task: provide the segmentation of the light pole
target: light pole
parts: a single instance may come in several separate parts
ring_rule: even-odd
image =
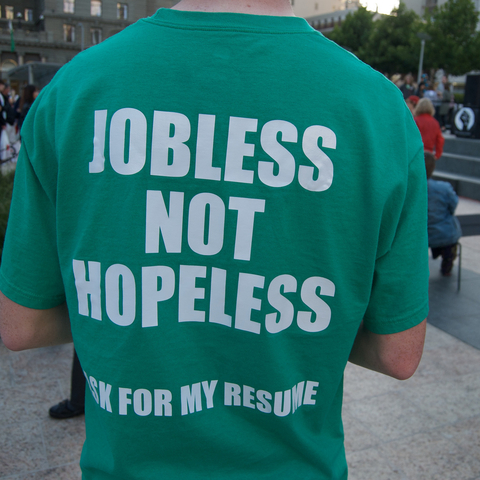
[[[17,28],[20,29],[22,28],[22,17],[23,19],[22,13],[18,12],[16,15],[17,21]]]
[[[38,18],[38,19],[35,24],[35,25],[38,30],[38,31],[42,31],[44,29],[44,25],[43,23],[44,19],[44,15],[42,13]]]
[[[419,63],[417,81],[417,85],[419,85],[421,81],[421,77],[423,68],[423,63],[424,53],[425,41],[431,39],[430,35],[429,35],[425,33],[421,32],[416,34],[420,38],[421,42],[421,46]]]
[[[77,26],[81,28],[81,51],[85,50],[84,49],[84,27],[82,23],[80,22],[81,23],[77,23]]]

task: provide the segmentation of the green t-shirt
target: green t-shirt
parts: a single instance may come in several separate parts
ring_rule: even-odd
[[[23,141],[0,277],[0,290],[13,301],[32,308],[50,308],[67,300],[76,350],[88,381],[86,422],[87,436],[81,460],[84,480],[179,479],[345,479],[347,475],[341,417],[343,373],[360,322],[381,335],[411,328],[426,318],[428,278],[426,220],[426,179],[421,138],[399,91],[392,83],[314,30],[303,19],[162,10],[74,58],[37,98],[22,130]]]

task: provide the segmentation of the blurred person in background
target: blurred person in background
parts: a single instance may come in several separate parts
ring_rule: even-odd
[[[442,133],[439,122],[433,117],[435,109],[431,101],[427,98],[421,98],[418,102],[414,112],[415,122],[420,132],[425,150],[434,153],[435,157],[437,160],[441,157],[445,140]]]
[[[38,95],[38,88],[34,85],[29,84],[23,87],[23,93],[19,104],[18,117],[18,128],[21,129],[24,121],[34,101]]]
[[[434,156],[431,152],[425,152],[425,160],[428,183],[428,231],[429,245],[431,249],[433,258],[442,257],[441,268],[441,275],[450,277],[454,262],[457,256],[458,242],[462,235],[461,227],[458,219],[454,214],[459,201],[456,193],[452,186],[449,182],[434,180],[432,177],[436,164],[436,160]]]

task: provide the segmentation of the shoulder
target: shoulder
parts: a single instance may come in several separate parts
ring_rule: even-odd
[[[324,78],[327,65],[330,72],[329,74],[348,89],[349,92],[357,92],[363,102],[370,94],[373,103],[375,98],[388,98],[390,102],[384,104],[385,110],[389,110],[390,107],[403,109],[405,102],[402,91],[383,74],[361,60],[353,54],[326,37],[322,34],[312,29],[314,33],[311,37],[312,58],[322,58],[322,62],[316,62],[309,64],[312,69],[318,66],[318,74]],[[338,76],[333,77],[333,73]],[[381,113],[377,109],[376,113]]]
[[[419,122],[421,123],[427,121],[428,121],[429,117],[432,117],[429,114],[423,113],[422,114],[415,116],[415,122]]]
[[[431,189],[441,192],[454,192],[453,186],[448,182],[439,180],[429,179],[428,182],[428,188]]]
[[[129,51],[129,59],[138,58],[138,50],[136,54],[132,53],[134,42],[132,38],[136,36],[142,27],[142,19],[122,31],[106,39],[99,44],[91,47],[79,53],[59,70],[51,81],[40,93],[32,108],[52,111],[67,105],[71,105],[72,101],[87,98],[99,90],[98,86],[110,84],[116,80],[114,76],[116,71],[120,75],[128,76],[131,72],[121,71],[116,67],[120,59],[124,58]],[[130,69],[134,68],[130,63]]]
[[[118,62],[118,59],[126,57],[127,53],[133,58],[138,57],[138,48],[133,40],[138,36],[144,24],[143,19],[140,20],[121,31],[104,40],[99,44],[93,46],[79,53],[59,70],[51,82],[46,88],[53,87],[58,83],[74,82],[73,85],[80,85],[85,79],[91,81],[93,75],[98,76],[100,81],[97,84],[101,83],[101,76],[110,77],[111,82],[112,71],[111,64]]]
[[[415,121],[418,125],[420,124],[424,126],[434,127],[438,126],[440,129],[438,121],[432,116],[429,114],[425,113],[419,115],[415,117]]]

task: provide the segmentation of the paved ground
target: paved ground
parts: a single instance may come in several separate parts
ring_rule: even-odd
[[[439,276],[439,260],[431,262],[431,277],[430,281],[431,311],[429,318],[442,329],[429,324],[424,355],[417,374],[403,383],[349,364],[346,370],[344,416],[347,456],[350,469],[350,480],[480,480],[480,343],[476,343],[480,336],[480,236],[462,238],[463,250],[462,287],[457,293],[457,268],[449,279]],[[15,353],[9,352],[0,342],[0,479],[23,480],[78,480],[80,476],[78,465],[84,434],[83,417],[65,421],[55,421],[48,417],[48,407],[68,396],[72,351],[71,345]],[[480,213],[480,203],[461,199],[457,214]]]

